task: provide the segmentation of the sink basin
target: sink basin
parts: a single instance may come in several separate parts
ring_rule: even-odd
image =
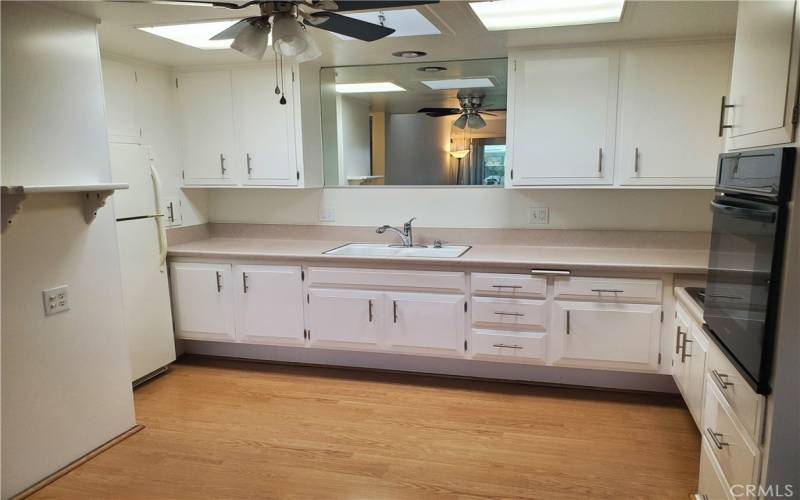
[[[409,257],[432,258],[455,258],[459,257],[472,247],[469,246],[459,245],[444,245],[440,248],[436,248],[431,246],[421,247],[405,247],[382,244],[351,243],[327,251],[322,253],[329,255],[364,257]]]

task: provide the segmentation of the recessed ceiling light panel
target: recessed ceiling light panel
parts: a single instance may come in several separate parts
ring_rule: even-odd
[[[432,80],[422,81],[421,83],[434,90],[460,89],[473,88],[490,88],[495,86],[493,82],[488,78],[482,77],[480,78],[446,79],[440,80]]]
[[[139,27],[138,29],[182,44],[206,50],[226,49],[230,48],[231,40],[210,40],[211,37],[235,24],[239,19],[229,20],[197,23],[146,27]],[[268,42],[271,46],[271,35]]]
[[[396,57],[405,58],[415,58],[422,57],[427,55],[427,53],[422,51],[408,50],[393,52],[392,55]]]
[[[418,71],[426,73],[434,73],[443,72],[447,70],[447,68],[442,66],[425,66],[417,68],[417,72]]]
[[[540,0],[535,1],[527,0],[497,0],[495,1],[475,2],[469,3],[470,7],[488,30],[493,31],[536,28],[620,22],[624,5],[624,0]]]
[[[437,35],[442,34],[440,30],[424,16],[421,12],[416,9],[400,9],[396,10],[374,11],[351,13],[343,13],[342,15],[359,20],[381,25],[394,29],[394,33],[390,34],[387,38],[415,36]],[[334,33],[334,35],[343,40],[353,40],[353,38],[340,34]]]
[[[389,92],[401,92],[407,90],[391,82],[372,82],[370,83],[360,83],[340,84],[336,84],[335,87],[337,93],[366,93]]]

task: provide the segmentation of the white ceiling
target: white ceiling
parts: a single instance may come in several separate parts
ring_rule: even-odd
[[[325,66],[353,65],[402,62],[390,54],[399,50],[420,50],[429,53],[426,57],[414,60],[418,62],[471,58],[505,57],[509,47],[537,46],[629,40],[731,36],[735,33],[736,15],[736,1],[627,1],[622,23],[493,32],[487,32],[463,0],[443,0],[440,4],[420,7],[421,12],[442,30],[442,35],[384,39],[371,43],[343,40],[321,30],[311,29],[324,52],[320,63]],[[253,62],[248,58],[230,49],[209,51],[188,47],[138,30],[133,27],[219,19],[230,19],[259,14],[256,7],[235,11],[210,7],[81,1],[77,2],[57,2],[58,7],[99,19],[100,48],[106,52],[140,59],[168,66],[180,66]]]

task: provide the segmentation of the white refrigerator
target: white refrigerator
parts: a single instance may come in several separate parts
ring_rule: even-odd
[[[160,211],[159,189],[160,182],[148,148],[140,144],[113,142],[109,144],[113,182],[124,182],[130,185],[129,189],[115,193],[114,203],[121,267],[124,314],[124,326],[128,341],[131,360],[131,382],[143,381],[163,371],[176,358],[166,262],[166,236]]]

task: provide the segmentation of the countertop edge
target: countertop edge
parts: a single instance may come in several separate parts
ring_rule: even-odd
[[[692,319],[702,325],[704,322],[703,316],[704,312],[703,310],[688,293],[684,287],[674,287],[674,294],[678,303],[692,316]]]

